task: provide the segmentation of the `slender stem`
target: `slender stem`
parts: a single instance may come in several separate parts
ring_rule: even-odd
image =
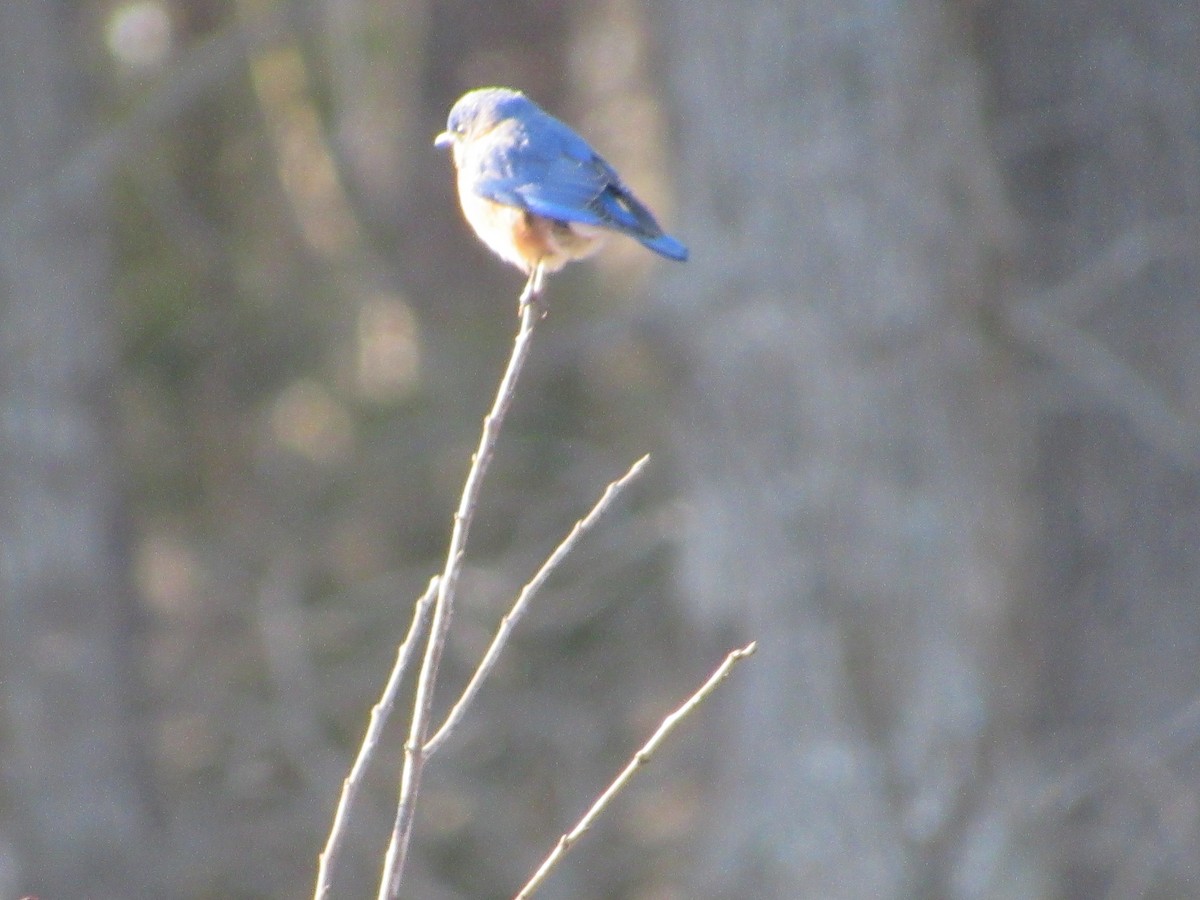
[[[403,678],[411,663],[416,646],[424,635],[428,626],[439,579],[435,576],[416,604],[409,632],[398,649],[396,661],[379,700],[371,711],[368,727],[357,757],[344,783],[331,830],[324,848],[320,856],[315,900],[326,900],[330,895],[334,871],[345,837],[345,831],[351,809],[363,785],[363,776],[377,748],[381,735],[393,709]]]
[[[701,687],[681,706],[666,717],[652,737],[634,756],[618,776],[600,796],[571,832],[562,836],[554,849],[531,878],[516,896],[514,900],[528,900],[544,882],[553,868],[590,827],[611,801],[626,785],[637,771],[649,762],[652,756],[674,728],[708,697],[718,684],[725,679],[735,664],[754,653],[756,649],[756,641],[745,647],[731,652]]]
[[[426,759],[432,755],[460,722],[479,690],[490,674],[511,634],[528,609],[532,599],[552,573],[571,551],[586,532],[590,530],[625,487],[640,475],[649,460],[648,455],[638,460],[621,478],[609,484],[588,514],[578,521],[533,577],[523,588],[509,613],[503,617],[493,640],[460,698],[452,708],[443,724],[425,746]]]
[[[456,513],[444,569],[440,579],[429,639],[417,684],[401,779],[400,796],[392,836],[387,850],[378,900],[398,900],[401,880],[414,820],[417,795],[426,755],[425,748],[438,669],[450,626],[455,592],[462,565],[469,530],[475,513],[483,479],[493,457],[501,425],[514,397],[517,379],[528,355],[530,342],[537,319],[535,284],[540,270],[539,266],[531,276],[521,297],[520,324],[510,359],[491,410],[485,418],[479,445],[473,457]]]

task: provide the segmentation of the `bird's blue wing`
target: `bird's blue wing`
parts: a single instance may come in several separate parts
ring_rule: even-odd
[[[586,142],[564,125],[547,116],[543,122],[521,122],[510,120],[482,139],[474,150],[477,173],[472,182],[477,193],[490,199],[562,221],[604,225],[600,212],[593,208],[596,199],[605,189],[607,183],[603,173],[590,164],[591,151]]]
[[[624,186],[615,170],[593,150],[587,142],[566,125],[544,113],[536,119],[523,121],[511,120],[483,139],[475,150],[473,188],[481,196],[555,220],[613,229],[634,237],[656,252],[678,259],[686,258],[686,249],[664,233],[648,209]]]
[[[477,173],[473,181],[475,190],[482,196],[556,220],[622,229],[638,227],[637,219],[618,208],[609,210],[603,196],[612,187],[621,187],[619,176],[595,152],[585,140],[563,123],[542,112],[537,118],[510,119],[480,141],[476,157]]]

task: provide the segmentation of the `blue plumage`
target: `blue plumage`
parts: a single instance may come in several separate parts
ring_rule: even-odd
[[[616,231],[636,239],[650,250],[675,260],[687,260],[687,247],[664,232],[650,211],[627,188],[615,171],[582,137],[517,91],[501,88],[483,88],[465,94],[451,110],[446,129],[434,143],[453,147],[460,197],[466,216],[482,240],[502,257],[531,274],[538,266],[554,272],[567,262],[593,253],[602,230]]]

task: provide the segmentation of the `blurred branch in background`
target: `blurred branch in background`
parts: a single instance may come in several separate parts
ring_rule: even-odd
[[[272,13],[262,18],[227,26],[189,46],[183,55],[133,108],[124,120],[101,131],[67,154],[49,177],[36,179],[10,197],[5,198],[0,220],[11,223],[26,207],[55,202],[64,202],[102,188],[128,160],[139,142],[185,113],[192,106],[244,73],[242,66],[248,53],[273,41],[286,30],[286,17],[275,6]]]
[[[1118,302],[1121,291],[1153,264],[1193,256],[1200,245],[1200,222],[1191,215],[1137,223],[1099,250],[1081,269],[1046,291],[1014,303],[1002,313],[1007,327],[1027,348],[1039,354],[1088,392],[1091,398],[1119,412],[1146,442],[1185,467],[1200,464],[1200,419],[1174,403],[1161,386],[1146,377],[1117,349],[1109,348],[1101,338],[1089,332],[1085,321],[1088,315],[1109,302]]]
[[[427,0],[319,0],[315,4],[320,26],[313,29],[321,84],[328,99],[330,140],[341,176],[351,190],[361,214],[373,223],[393,223],[397,209],[410,197],[417,168],[413,147],[427,147],[432,137],[421,132],[422,116],[420,78],[432,48],[428,39],[432,4]]]

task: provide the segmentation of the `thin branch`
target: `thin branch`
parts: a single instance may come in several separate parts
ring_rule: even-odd
[[[450,625],[454,596],[462,565],[468,533],[474,516],[484,476],[494,454],[500,427],[514,397],[516,381],[528,355],[532,335],[539,313],[537,299],[541,278],[539,265],[530,276],[520,301],[520,325],[509,362],[501,381],[492,409],[485,418],[478,448],[473,457],[454,522],[444,570],[441,576],[429,639],[417,684],[401,779],[399,802],[391,839],[387,850],[378,900],[397,900],[415,814],[415,806],[426,754],[425,750],[437,673]]]
[[[528,609],[533,596],[538,592],[552,573],[573,549],[584,534],[592,528],[624,488],[641,474],[649,459],[648,455],[638,460],[621,478],[609,484],[588,514],[578,521],[533,577],[521,590],[510,612],[503,617],[493,640],[460,698],[450,711],[441,727],[425,745],[426,758],[431,756],[463,718],[467,709],[490,674],[511,634]]]
[[[696,709],[729,674],[735,664],[756,652],[757,642],[752,642],[745,647],[731,652],[700,689],[675,711],[666,717],[652,737],[634,756],[624,769],[596,801],[571,832],[562,836],[554,849],[533,876],[516,896],[514,900],[527,900],[545,881],[551,871],[601,814],[613,798],[622,790],[640,768],[647,764],[660,746],[679,723]]]
[[[417,645],[427,631],[439,580],[435,575],[424,594],[417,601],[409,631],[398,650],[396,661],[379,700],[371,710],[368,727],[357,757],[344,783],[330,834],[320,856],[315,900],[323,900],[330,896],[334,868],[344,841],[345,831],[351,809],[363,785],[363,777],[379,743],[383,730],[394,707],[403,678],[411,663]]]

